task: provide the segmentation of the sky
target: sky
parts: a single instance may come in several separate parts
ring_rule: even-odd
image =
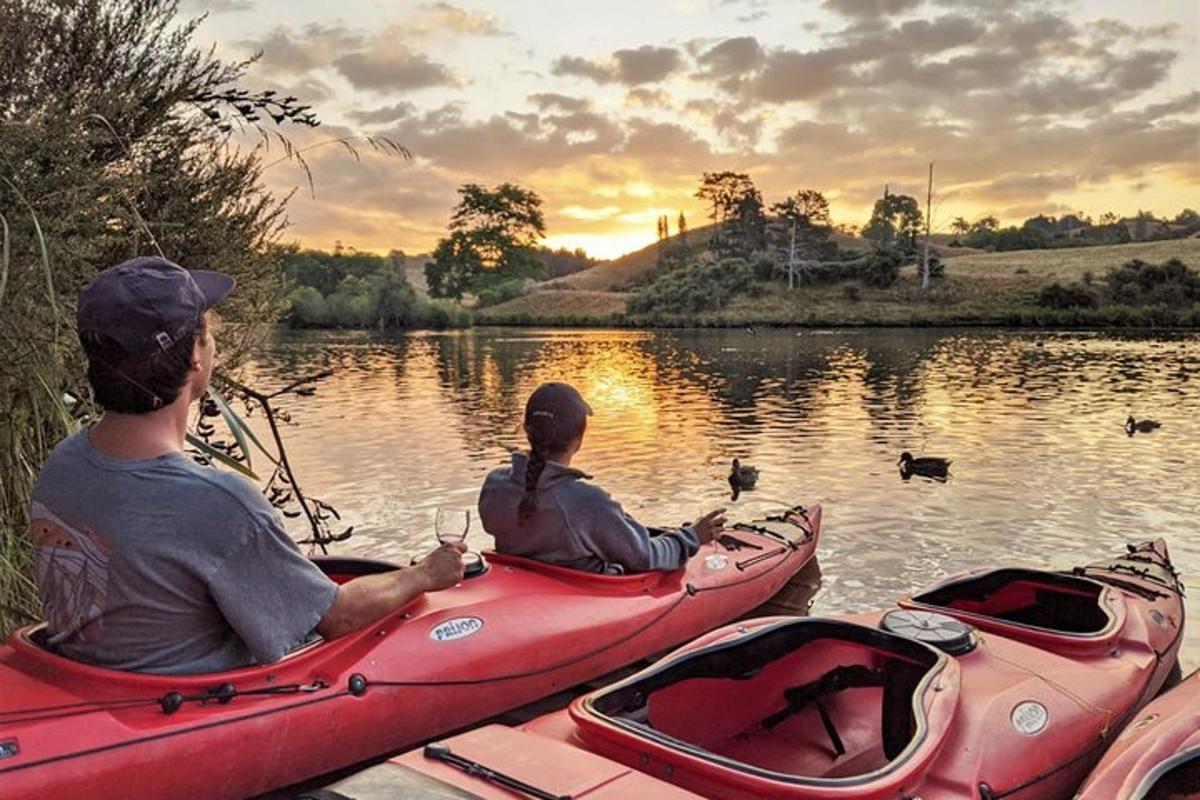
[[[290,192],[288,237],[310,247],[427,253],[443,235],[461,184],[515,182],[543,197],[549,247],[582,247],[596,257],[611,258],[654,242],[657,216],[685,213],[692,228],[706,223],[707,210],[694,194],[704,171],[748,172],[769,204],[807,187],[826,194],[835,224],[862,226],[884,187],[924,199],[929,163],[934,162],[934,229],[947,231],[953,218],[995,215],[1005,222],[1070,212],[1174,215],[1185,207],[1200,208],[1200,4],[1194,0],[733,0],[538,0],[398,2],[379,0],[183,0],[188,16],[206,15],[196,37],[230,61],[259,55],[240,84],[245,88],[282,90],[312,105],[323,123],[317,130],[286,129],[313,172],[313,192],[301,167],[284,159],[263,171],[269,189]],[[412,159],[374,152],[366,137],[382,137],[408,148]],[[354,136],[359,158],[326,141]]]

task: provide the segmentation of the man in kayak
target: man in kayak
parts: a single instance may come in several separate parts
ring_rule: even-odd
[[[580,450],[591,409],[574,387],[564,383],[544,383],[532,393],[525,408],[524,427],[530,446],[529,454],[513,453],[511,465],[497,468],[486,477],[479,500],[480,517],[486,531],[495,538],[497,551],[588,571],[613,573],[679,569],[700,546],[713,540],[725,525],[724,508],[709,512],[692,525],[669,531],[651,531],[628,515],[609,494],[597,486],[584,482],[592,476],[570,466],[573,456]]]
[[[48,626],[47,645],[67,657],[113,669],[174,674],[213,672],[277,660],[316,633],[331,639],[370,623],[426,592],[452,586],[462,578],[461,546],[443,545],[413,568],[361,577],[339,587],[301,553],[262,494],[244,477],[199,465],[183,452],[190,409],[206,390],[216,357],[211,308],[234,288],[234,279],[216,272],[190,272],[162,258],[137,258],[101,272],[80,295],[76,318],[95,400],[105,410],[101,420],[61,441],[43,467],[33,492],[30,533],[37,550],[37,581]]]

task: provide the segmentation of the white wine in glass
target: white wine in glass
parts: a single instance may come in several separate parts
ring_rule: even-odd
[[[440,544],[455,543],[460,543],[464,541],[469,530],[470,524],[470,509],[446,508],[439,507],[436,512],[435,519],[435,531],[437,540]]]

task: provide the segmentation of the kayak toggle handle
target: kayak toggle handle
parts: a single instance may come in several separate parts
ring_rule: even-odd
[[[425,746],[423,753],[426,758],[437,760],[461,770],[467,774],[523,794],[538,800],[572,800],[571,795],[556,795],[487,767],[480,763],[454,753],[448,745],[436,741]]]
[[[754,532],[771,538],[784,544],[792,550],[798,549],[798,543],[790,538],[774,531],[764,526],[751,523],[745,523],[739,522],[732,526],[734,530]],[[808,541],[811,537],[811,532],[801,527],[805,535],[803,541]]]
[[[312,693],[328,688],[330,683],[319,678],[308,684],[286,684],[248,689],[239,689],[231,683],[223,683],[217,686],[209,687],[202,693],[186,694],[178,692],[170,692],[159,697],[157,702],[165,715],[171,715],[188,702],[197,702],[203,706],[213,701],[224,706],[236,697]]]

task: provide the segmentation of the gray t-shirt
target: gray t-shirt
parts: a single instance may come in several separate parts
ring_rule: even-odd
[[[303,555],[282,526],[276,512],[251,483],[240,476],[200,465],[181,453],[142,460],[115,460],[92,447],[85,429],[60,442],[43,467],[34,490],[29,534],[37,550],[36,576],[49,629],[49,645],[67,657],[113,669],[170,674],[213,672],[277,660],[306,638],[329,609],[337,595],[337,586]]]

